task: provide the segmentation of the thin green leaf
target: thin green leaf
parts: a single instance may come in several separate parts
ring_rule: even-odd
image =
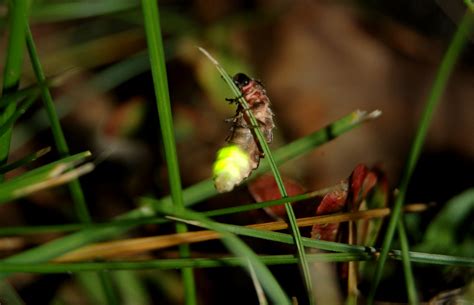
[[[28,24],[26,26],[26,40],[29,56],[33,67],[34,73],[38,83],[43,85],[40,87],[41,93],[45,108],[47,112],[55,144],[61,157],[69,156],[69,149],[63,132],[60,123],[54,104],[40,60],[36,50],[36,48],[32,34]],[[82,222],[87,223],[91,223],[91,217],[89,213],[81,185],[77,179],[71,179],[68,185],[73,199],[77,217]]]
[[[90,229],[96,229],[109,227],[130,226],[135,226],[147,224],[162,224],[170,221],[169,220],[161,217],[143,217],[139,219],[132,219],[116,220],[102,223],[84,224],[77,223],[57,225],[43,225],[11,227],[0,228],[0,236],[12,235],[41,234],[55,232],[62,232],[75,231],[87,228]],[[257,203],[252,203],[226,208],[213,210],[202,212],[202,215],[209,217],[219,216],[242,212],[278,205],[282,204],[288,200],[295,202],[323,195],[332,190],[334,188],[326,188],[328,189],[319,190],[304,194],[286,198]],[[152,198],[143,198],[141,202],[142,206],[148,206],[153,207],[156,205],[160,204],[160,201]]]
[[[241,257],[220,257],[218,258],[199,258],[177,259],[163,259],[143,261],[123,261],[101,262],[71,263],[40,263],[12,262],[0,261],[0,268],[3,272],[12,273],[43,273],[47,274],[58,273],[80,273],[90,271],[124,270],[169,269],[174,269],[187,267],[200,268],[209,268],[231,266],[244,266],[248,264],[248,261],[243,261]],[[417,263],[470,268],[474,268],[474,258],[462,257],[434,254],[415,252],[410,252],[410,258],[412,262]],[[372,259],[372,256],[365,253],[320,253],[318,254],[308,254],[308,258],[310,262],[338,262],[361,261]],[[298,263],[298,258],[294,255],[262,255],[257,257],[261,262],[267,265],[294,264]],[[397,250],[392,250],[389,254],[390,258],[396,260],[402,260],[401,251]]]
[[[419,299],[417,293],[414,277],[411,266],[408,238],[407,237],[405,228],[402,217],[400,218],[398,226],[398,233],[400,241],[402,252],[401,250],[402,258],[402,263],[404,271],[405,281],[407,291],[408,295],[409,305],[419,305]]]
[[[3,174],[20,167],[27,165],[46,154],[47,153],[51,150],[51,147],[47,147],[35,152],[30,154],[18,160],[8,164],[1,166],[0,167],[0,173]]]
[[[135,270],[158,269],[164,270],[188,267],[204,268],[208,268],[232,266],[239,266],[246,267],[249,262],[241,257],[221,257],[219,258],[198,258],[176,259],[162,259],[143,261],[125,261],[103,262],[69,263],[24,263],[0,262],[0,267],[4,272],[15,273],[43,273],[47,274],[58,273],[79,273],[91,271],[124,270]],[[369,259],[367,254],[349,253],[321,253],[317,254],[308,254],[308,257],[311,262],[344,262]],[[293,255],[264,255],[257,257],[259,261],[267,265],[295,264],[298,263],[298,258]]]
[[[161,32],[158,5],[155,0],[142,0],[142,6],[148,47],[156,101],[166,160],[172,201],[176,208],[181,209],[184,207],[183,195],[174,135],[173,121],[171,111],[168,83],[165,62],[165,56]],[[196,293],[193,270],[189,268],[183,268],[182,273],[186,297],[185,301],[187,305],[192,305],[197,304]],[[190,249],[188,245],[181,245],[179,248],[180,255],[184,258],[190,256]],[[176,229],[178,233],[183,233],[187,231],[185,224],[177,224]]]
[[[0,138],[8,132],[10,132],[17,119],[27,111],[37,99],[38,95],[32,95],[28,97],[27,96],[26,100],[21,103],[15,110],[8,119],[6,119],[0,127]]]
[[[12,103],[18,103],[22,100],[31,96],[39,96],[39,87],[38,85],[34,85],[26,88],[21,89],[17,91],[3,95],[0,98],[0,110]]]
[[[474,208],[474,188],[471,188],[456,196],[449,200],[438,213],[436,217],[432,220],[427,228],[422,242],[417,247],[418,250],[429,252],[474,256],[474,250],[472,247],[463,252],[459,242],[462,238],[459,233],[464,224],[473,222],[470,216]],[[474,237],[466,232],[468,241],[474,242]]]
[[[367,301],[367,304],[371,305],[374,303],[375,295],[378,285],[382,277],[384,267],[396,228],[399,222],[402,207],[410,179],[420,155],[433,113],[437,106],[442,96],[449,78],[456,62],[467,40],[468,35],[472,28],[473,15],[472,12],[467,11],[450,44],[448,49],[445,54],[439,67],[429,96],[416,133],[401,180],[398,193],[396,197],[395,202],[382,247],[381,254],[377,262],[371,284],[371,286]]]
[[[89,172],[93,169],[93,165],[89,163],[70,171],[66,171],[71,169],[76,165],[78,161],[81,161],[91,153],[86,152],[51,163],[34,170],[3,183],[0,189],[0,204],[10,201],[14,199],[28,195],[36,191],[66,183],[79,176]]]
[[[18,294],[15,289],[9,282],[3,281],[1,282],[0,283],[0,292],[2,303],[10,305],[25,305],[26,303],[22,300]]]
[[[117,286],[117,289],[120,294],[121,300],[123,305],[146,305],[151,304],[151,300],[144,283],[137,273],[132,271],[116,271],[112,275]]]
[[[101,286],[100,286],[104,292],[106,297],[107,302],[105,303],[108,305],[119,305],[120,303],[117,296],[115,289],[115,288],[112,283],[112,279],[109,271],[101,271],[96,274],[99,278]]]
[[[212,221],[198,213],[183,209],[175,209],[160,207],[158,212],[177,217],[183,217],[193,222],[193,224],[203,225],[210,229],[220,233],[222,241],[229,250],[237,256],[241,258],[244,266],[249,262],[252,264],[258,279],[268,294],[275,304],[292,304],[276,280],[265,265],[259,260],[257,255],[243,242],[219,223]]]

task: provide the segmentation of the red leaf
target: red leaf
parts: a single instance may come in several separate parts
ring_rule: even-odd
[[[258,202],[273,200],[281,198],[281,195],[275,180],[272,175],[263,175],[250,183],[248,187],[249,191],[254,199]],[[293,180],[287,178],[283,178],[283,182],[288,195],[289,196],[293,196],[302,194],[306,191],[300,184]],[[270,207],[264,209],[271,216],[277,218],[284,218],[286,214],[285,205],[278,205]]]
[[[341,211],[345,209],[347,200],[348,193],[347,188],[347,182],[341,183],[341,188],[327,194],[323,198],[316,210],[316,215],[320,215],[333,214]],[[338,233],[340,223],[333,223],[335,224],[330,224],[314,225],[311,232],[311,238],[326,240],[331,241],[335,241]]]

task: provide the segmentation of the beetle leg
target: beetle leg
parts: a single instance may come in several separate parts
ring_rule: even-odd
[[[240,98],[226,98],[224,99],[230,103],[228,104],[235,104],[233,103],[237,104],[238,103],[238,99]]]

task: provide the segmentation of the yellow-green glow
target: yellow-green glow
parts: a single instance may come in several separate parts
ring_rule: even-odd
[[[250,159],[247,153],[238,146],[236,145],[230,145],[220,149],[217,154],[217,158],[213,166],[213,176],[216,189],[220,192],[226,192],[230,191],[250,174]]]

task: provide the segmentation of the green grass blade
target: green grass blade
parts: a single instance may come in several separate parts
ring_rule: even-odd
[[[287,161],[300,156],[311,151],[316,148],[359,126],[363,123],[377,118],[381,112],[377,110],[369,113],[363,111],[357,110],[330,124],[321,129],[314,132],[304,137],[294,141],[276,150],[273,154],[274,159],[277,164],[282,164]],[[183,193],[184,202],[185,206],[189,207],[195,204],[211,197],[217,195],[212,179],[207,179],[185,189]],[[268,171],[270,167],[267,161],[263,159],[259,167],[252,176],[253,177]],[[168,196],[160,199],[161,204],[171,204],[171,198]]]
[[[27,165],[46,154],[47,153],[51,150],[51,147],[46,147],[28,155],[16,161],[0,166],[0,174],[4,174],[10,171],[23,166]]]
[[[395,202],[385,236],[380,257],[376,265],[367,302],[370,305],[374,304],[375,293],[382,276],[383,270],[396,228],[401,214],[401,210],[405,197],[409,182],[417,162],[419,158],[426,135],[433,113],[437,106],[445,89],[447,82],[456,62],[467,39],[469,33],[472,27],[472,21],[473,17],[471,12],[467,12],[457,30],[446,52],[438,69],[434,82],[418,127],[414,141],[411,148],[399,188],[399,192],[396,197]]]
[[[148,294],[146,285],[139,276],[137,272],[131,271],[118,271],[113,273],[114,282],[116,283],[117,289],[120,293],[121,300],[123,305],[146,305],[151,304],[151,300]]]
[[[110,274],[110,272],[106,271],[101,271],[96,274],[99,278],[100,282],[100,286],[104,292],[107,302],[108,305],[119,305],[120,303],[117,296]]]
[[[9,24],[9,33],[8,44],[6,52],[6,60],[3,73],[2,96],[17,91],[19,85],[22,69],[25,42],[24,39],[25,26],[27,19],[27,1],[25,0],[8,1],[9,13],[8,11]],[[11,137],[11,129],[0,138],[0,165],[6,164],[9,152]],[[15,111],[16,107],[15,103],[8,104],[0,115],[0,125],[3,125]],[[3,181],[3,175],[0,175],[0,182]]]
[[[10,132],[17,119],[22,115],[30,108],[37,98],[39,96],[35,95],[31,95],[17,107],[14,108],[16,108],[12,114],[1,124],[0,129],[0,138]]]
[[[212,221],[198,213],[183,209],[176,210],[178,209],[160,207],[159,212],[167,215],[171,215],[177,217],[183,217],[200,226],[204,225],[210,229],[219,232],[221,235],[221,240],[231,252],[242,259],[242,263],[245,267],[250,262],[254,269],[258,279],[271,299],[273,300],[275,304],[290,304],[290,300],[287,296],[271,273],[263,263],[259,260],[257,255],[243,242],[233,234],[227,231],[226,228],[219,223]],[[247,269],[249,273],[251,272]]]
[[[20,89],[17,91],[11,93],[5,94],[0,97],[0,109],[2,109],[7,106],[11,103],[17,103],[20,101],[33,95],[38,96],[39,92],[39,86],[35,85],[26,88]]]
[[[56,147],[61,157],[65,157],[69,155],[69,149],[63,132],[60,123],[49,88],[46,83],[46,78],[42,68],[31,31],[27,24],[25,32],[26,34],[26,41],[29,55],[38,84],[42,84],[41,88],[41,93],[45,108],[47,112],[51,127],[52,132]],[[76,215],[81,222],[90,223],[91,219],[79,180],[75,179],[68,184],[68,186],[75,205]]]
[[[116,220],[108,222],[88,224],[74,223],[58,225],[42,225],[28,226],[8,227],[0,228],[0,236],[19,235],[28,235],[49,233],[56,232],[64,232],[75,231],[87,228],[90,229],[97,229],[116,226],[136,226],[148,224],[161,224],[169,222],[169,220],[161,217],[143,217],[139,219],[132,219]],[[328,188],[300,195],[280,199],[257,203],[250,203],[232,207],[213,210],[202,212],[203,216],[210,217],[226,215],[248,211],[282,204],[289,200],[295,202],[323,195],[332,190],[334,188]],[[160,204],[160,201],[152,198],[144,198],[140,204],[153,207],[156,205]]]
[[[78,176],[88,173],[93,169],[93,165],[91,163],[87,163],[71,171],[77,163],[77,160],[68,161],[68,157],[61,160],[47,165],[46,165],[10,180],[3,183],[0,189],[0,204],[8,202],[14,199],[22,197],[39,190],[55,186],[66,183]],[[77,159],[77,155],[73,157]]]
[[[159,119],[162,135],[170,186],[171,196],[174,206],[178,209],[182,209],[184,206],[181,182],[178,163],[171,110],[167,77],[165,63],[165,57],[163,43],[161,33],[158,6],[155,0],[142,0],[142,6],[148,47],[157,106]],[[185,293],[185,301],[187,305],[192,305],[197,304],[193,270],[185,267],[182,271]],[[188,245],[181,245],[179,249],[181,257],[190,257],[190,249]],[[188,230],[184,224],[176,224],[177,233],[183,233]]]
[[[15,273],[42,273],[46,274],[61,273],[115,270],[135,270],[158,269],[164,270],[188,267],[205,268],[210,268],[232,266],[244,267],[248,265],[248,260],[237,257],[222,257],[218,258],[197,258],[175,259],[162,259],[142,261],[124,261],[102,262],[66,263],[22,263],[0,262],[0,267],[4,272]],[[342,262],[366,260],[370,257],[366,254],[348,253],[320,253],[318,254],[308,254],[308,259],[312,262]],[[298,258],[294,255],[263,255],[258,257],[259,261],[267,265],[271,265],[294,264],[298,263]]]
[[[85,297],[89,302],[91,304],[99,304],[103,305],[107,304],[107,297],[105,293],[104,289],[101,289],[102,286],[100,278],[97,271],[102,271],[100,270],[92,270],[96,272],[79,272],[74,276],[74,280],[78,285],[80,289],[84,293]]]
[[[36,263],[8,262],[4,261],[0,262],[0,268],[3,272],[12,273],[42,273],[46,274],[96,271],[119,270],[135,270],[158,269],[165,270],[189,267],[198,268],[210,268],[232,266],[244,266],[248,265],[248,260],[243,261],[241,257],[220,257],[218,258],[197,258],[175,259],[162,259],[142,261],[122,261],[100,262],[62,263]],[[444,266],[454,266],[468,268],[474,268],[474,258],[414,252],[410,252],[410,258],[412,262],[416,263],[437,265]],[[366,253],[319,253],[317,254],[308,254],[308,260],[311,262],[338,262],[361,261],[369,260],[373,257]],[[266,265],[297,264],[299,259],[294,255],[259,255],[258,260]],[[392,250],[389,257],[395,260],[401,260],[401,251]]]
[[[10,305],[25,305],[25,303],[20,297],[13,286],[8,282],[5,281],[1,281],[3,282],[0,282],[0,292],[2,303]]]
[[[419,303],[414,277],[411,266],[410,259],[408,238],[407,237],[405,228],[402,217],[401,219],[400,217],[398,225],[398,233],[400,241],[401,246],[402,262],[404,271],[405,281],[407,289],[409,304],[412,305],[418,305]]]

